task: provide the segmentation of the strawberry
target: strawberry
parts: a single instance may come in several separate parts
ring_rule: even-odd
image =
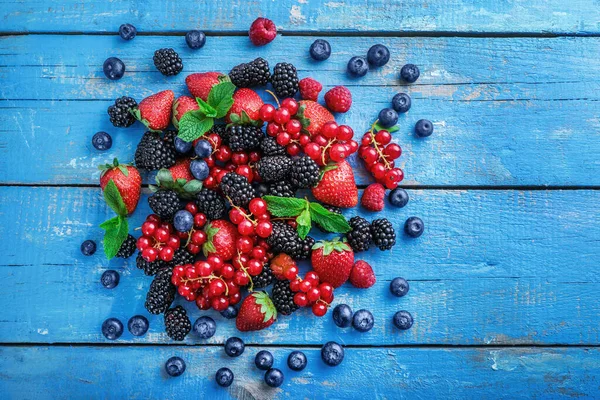
[[[355,263],[353,267],[349,278],[352,285],[357,288],[368,288],[372,286],[376,283],[376,278],[372,268],[368,263],[362,260],[360,260]]]
[[[167,128],[171,119],[171,113],[174,97],[174,92],[170,90],[166,90],[150,96],[144,99],[139,103],[138,107],[132,110],[136,118],[151,130],[156,131],[160,131]]]
[[[274,275],[277,279],[282,280],[286,279],[285,276],[286,271],[291,267],[297,268],[296,262],[288,255],[284,253],[281,253],[276,256],[270,261],[270,267]]]
[[[382,184],[378,183],[373,183],[366,188],[363,193],[361,200],[361,205],[368,210],[373,211],[379,211],[383,210],[384,206],[385,188]]]
[[[300,106],[305,106],[303,114],[303,117],[311,121],[307,128],[306,128],[311,135],[315,135],[320,133],[323,126],[326,122],[335,121],[333,114],[328,110],[320,104],[310,100],[302,100],[299,102]]]
[[[195,179],[191,173],[190,168],[191,159],[186,158],[180,160],[176,162],[176,164],[169,168],[169,170],[174,180],[183,179],[187,180],[185,182]]]
[[[236,247],[236,242],[238,237],[237,228],[230,222],[223,220],[215,220],[207,224],[204,229],[207,234],[207,240],[203,246],[203,251],[205,256],[213,255],[217,255],[223,259],[223,261],[228,261],[232,259],[235,253]]]
[[[195,73],[187,76],[185,81],[189,91],[195,97],[201,98],[202,100],[207,101],[209,93],[212,87],[220,82],[218,78],[224,75],[218,72],[206,72],[204,73]]]
[[[261,330],[266,328],[273,324],[277,317],[277,311],[267,292],[260,292],[252,292],[245,298],[240,307],[236,321],[236,326],[239,331],[252,331]]]
[[[179,122],[186,112],[194,110],[198,110],[199,108],[197,101],[193,98],[188,96],[181,96],[173,103],[172,118],[172,123],[178,130],[179,126]]]
[[[337,238],[332,241],[322,241],[318,242],[313,246],[313,250],[311,256],[311,261],[313,269],[319,276],[321,281],[330,283],[335,289],[347,281],[350,276],[354,261],[354,254],[350,246],[346,243],[345,238],[343,242]]]
[[[312,193],[317,200],[336,207],[349,208],[356,206],[358,202],[358,190],[356,186],[352,168],[348,162],[345,160],[335,165],[326,167],[323,177],[316,187],[312,188]]]
[[[103,171],[100,177],[100,184],[102,191],[111,180],[114,182],[121,196],[129,214],[133,213],[137,206],[140,196],[142,179],[137,169],[129,164],[119,164],[118,160],[115,158],[112,164],[102,165],[98,167]]]
[[[232,123],[232,117],[233,113],[242,119],[242,111],[244,111],[251,120],[259,120],[259,110],[264,103],[260,96],[253,90],[247,88],[243,88],[236,91],[233,96],[234,103],[227,114],[224,120],[228,123]]]

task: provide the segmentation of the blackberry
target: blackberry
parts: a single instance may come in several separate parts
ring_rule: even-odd
[[[273,253],[285,253],[293,258],[302,252],[303,245],[301,240],[298,235],[297,231],[287,223],[282,221],[272,221],[272,234],[266,239]]]
[[[143,270],[146,275],[150,276],[154,275],[163,268],[168,267],[172,267],[164,261],[157,258],[154,262],[148,262],[144,260],[140,251],[136,258],[136,264],[137,268]]]
[[[176,75],[181,72],[183,68],[183,64],[181,59],[177,53],[171,48],[164,48],[155,51],[153,59],[155,67],[164,75],[167,76],[171,76]]]
[[[284,180],[277,182],[269,184],[269,195],[277,196],[282,197],[295,197],[297,188],[290,182],[286,180]]]
[[[290,172],[292,165],[292,160],[287,156],[268,156],[260,159],[256,165],[256,169],[263,181],[268,183],[280,181],[286,179]]]
[[[312,251],[312,247],[313,247],[315,243],[315,239],[309,236],[308,235],[305,239],[301,240],[301,246],[300,250],[295,258],[301,260],[310,259]]]
[[[260,57],[248,63],[243,63],[236,66],[230,71],[229,76],[233,84],[239,88],[247,88],[266,85],[269,81],[271,76],[268,61]]]
[[[242,125],[235,125],[227,128],[227,132],[229,144],[232,151],[244,151],[253,150],[258,148],[264,136],[263,132],[259,127]]]
[[[116,257],[123,258],[128,258],[133,255],[136,249],[136,246],[137,240],[131,235],[129,233],[125,241],[123,242],[116,255]]]
[[[385,218],[373,220],[371,226],[371,232],[374,244],[381,250],[388,250],[392,248],[395,244],[396,240],[396,236],[395,231],[391,222]]]
[[[175,307],[167,310],[164,314],[164,322],[167,335],[173,340],[180,341],[184,340],[186,335],[190,332],[192,327],[191,322],[189,318],[185,309],[180,305]]]
[[[287,153],[285,147],[278,144],[275,138],[266,136],[261,142],[260,147],[263,156],[267,156],[286,155]]]
[[[129,111],[136,107],[137,107],[137,101],[130,97],[124,96],[115,100],[114,105],[109,106],[107,110],[111,123],[116,127],[128,127],[132,125],[136,120],[132,113]]]
[[[262,272],[258,275],[252,278],[254,288],[264,288],[268,286],[273,282],[274,276],[271,269],[269,264],[265,263],[263,266]]]
[[[224,195],[228,197],[235,206],[242,207],[247,207],[248,203],[256,196],[254,189],[248,181],[246,177],[233,172],[231,172],[224,175],[220,183],[220,187]]]
[[[290,315],[299,308],[293,301],[294,293],[290,288],[290,281],[286,280],[277,280],[273,286],[271,297],[274,304],[278,312],[283,315]]]
[[[211,133],[214,133],[221,137],[222,141],[222,143],[228,145],[229,143],[229,130],[228,130],[226,125],[224,124],[215,124],[211,129],[206,136]]]
[[[178,196],[176,192],[172,190],[160,189],[149,197],[148,200],[149,205],[152,211],[156,214],[163,220],[168,221],[172,220],[175,213],[179,210],[180,206],[180,201]]]
[[[172,268],[163,268],[159,270],[151,284],[146,297],[145,307],[149,313],[156,315],[163,313],[167,310],[174,300],[176,292],[176,287],[171,283],[172,273]]]
[[[261,182],[262,183],[254,183],[253,186],[258,197],[262,197],[266,195],[269,195],[269,185]]]
[[[195,260],[195,256],[186,250],[186,249],[182,247],[176,250],[175,250],[173,258],[171,262],[168,263],[174,267],[175,266],[183,265],[188,264],[193,264]]]
[[[169,168],[175,164],[176,160],[175,158],[176,154],[174,143],[172,137],[173,135],[167,132],[164,138],[157,132],[146,132],[137,146],[134,159],[137,167],[148,170],[156,170],[164,168]]]
[[[293,97],[297,92],[299,88],[297,70],[291,63],[277,63],[275,66],[271,80],[271,82],[276,94],[280,98],[284,98]]]
[[[319,167],[314,160],[307,156],[302,156],[302,157],[295,159],[292,164],[290,175],[291,182],[298,188],[309,188],[314,186],[318,183],[320,170]]]
[[[365,219],[359,216],[353,216],[349,221],[349,225],[351,226],[352,230],[346,234],[347,239],[349,244],[355,252],[365,251],[369,249],[372,241],[371,224]]]
[[[206,215],[209,220],[214,220],[223,218],[225,214],[226,210],[226,206],[225,201],[220,194],[215,191],[205,188],[204,188],[196,195],[198,210]]]

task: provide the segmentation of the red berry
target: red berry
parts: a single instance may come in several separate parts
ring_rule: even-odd
[[[146,222],[154,222],[158,224],[160,224],[161,221],[157,214],[151,214],[146,217]]]
[[[386,181],[399,183],[403,178],[403,174],[401,170],[397,168],[394,168],[386,173],[385,177]]]
[[[255,163],[259,161],[261,157],[259,153],[255,151],[249,153],[249,160],[251,163]]]
[[[300,291],[306,293],[312,289],[312,284],[310,281],[306,280],[302,280],[299,286]]]
[[[259,246],[255,246],[252,250],[251,255],[252,258],[257,259],[262,259],[266,256],[266,252],[265,249]]]
[[[349,153],[354,153],[358,150],[358,146],[359,146],[357,142],[353,140],[351,140],[347,142],[347,144],[349,147],[350,148]]]
[[[160,251],[159,255],[160,259],[166,262],[168,262],[172,260],[174,255],[174,251],[173,248],[166,246],[160,250]]]
[[[309,135],[303,134],[299,136],[298,141],[300,145],[304,147],[309,144],[311,140]]]
[[[251,213],[255,215],[259,215],[264,214],[267,210],[267,204],[263,199],[259,198],[255,198],[250,201],[249,205],[249,209]]]
[[[145,261],[150,262],[154,262],[158,256],[158,250],[152,247],[146,247],[142,252],[142,257]]]
[[[241,295],[238,291],[238,293],[231,294],[229,297],[229,304],[231,305],[235,305],[241,301]]]
[[[277,134],[277,138],[276,139],[277,143],[281,145],[281,146],[285,146],[290,143],[291,138],[289,133],[285,132],[281,132]]]
[[[143,235],[146,236],[153,236],[154,233],[158,226],[156,222],[152,221],[147,221],[142,224],[141,230]]]
[[[192,291],[191,287],[190,287],[186,285],[181,285],[183,286],[178,286],[177,290],[179,294],[180,295],[184,297],[188,296],[191,292]]]
[[[347,155],[345,146],[339,143],[337,143],[330,147],[329,153],[330,159],[336,162],[337,162],[341,161],[345,159]]]
[[[200,296],[196,298],[196,303],[197,307],[201,310],[206,310],[210,309],[211,305],[210,303],[210,299],[206,297]]]
[[[136,246],[139,251],[143,251],[143,250],[151,245],[151,238],[149,238],[145,236],[141,236],[138,240],[137,239]]]
[[[217,255],[212,255],[208,256],[206,261],[211,265],[212,265],[214,269],[218,269],[222,267],[223,263],[223,262],[222,258]]]
[[[267,221],[259,221],[256,227],[256,234],[262,238],[266,238],[270,236],[272,232],[272,226],[271,222]]]
[[[208,167],[212,167],[211,168],[215,166],[215,160],[213,156],[212,155],[208,157],[203,160],[207,163]]]
[[[240,269],[245,268],[247,264],[249,259],[247,255],[243,254],[241,254],[236,258],[234,259],[233,264],[235,269]]]
[[[255,215],[256,220],[261,221],[269,221],[271,217],[271,214],[268,212],[265,213],[260,215]]]
[[[234,283],[239,286],[246,286],[249,282],[249,278],[246,273],[240,270],[238,270],[239,271],[236,271],[233,280],[234,278]]]
[[[338,125],[335,121],[330,121],[326,123],[325,123],[322,128],[321,130],[321,134],[327,138],[332,139],[330,138],[335,138],[337,133]]]
[[[252,235],[254,232],[254,226],[252,222],[246,219],[242,220],[237,226],[237,229],[240,235],[247,236]]]
[[[234,277],[235,271],[235,270],[231,264],[224,264],[221,268],[220,273],[221,271],[221,276],[226,279],[230,279]]]
[[[253,241],[247,236],[242,236],[237,239],[236,247],[238,251],[244,254],[249,253],[252,251],[253,245]]]
[[[207,220],[207,218],[205,214],[201,213],[198,213],[194,215],[194,226],[197,228],[201,228],[206,224]]]
[[[263,262],[260,261],[256,259],[252,259],[248,261],[247,266],[247,271],[251,276],[255,276],[259,275],[262,271],[263,267]]]
[[[281,125],[285,124],[286,123],[290,120],[291,116],[290,110],[287,109],[287,108],[281,107],[275,111],[274,116],[273,118],[275,122]]]
[[[375,141],[380,144],[383,145],[387,145],[391,140],[391,134],[386,130],[379,130],[375,135]]]
[[[292,143],[288,145],[286,149],[288,154],[291,156],[296,156],[300,153],[302,149],[300,145],[297,143]]]
[[[326,137],[322,135],[317,135],[313,137],[313,142],[320,146],[326,146],[328,143],[328,141]]]
[[[158,241],[162,243],[166,242],[168,239],[170,235],[168,230],[164,228],[161,227],[161,228],[156,229],[154,233],[154,238]]]
[[[270,104],[263,104],[260,109],[259,112],[259,118],[263,121],[268,122],[272,121],[275,110],[274,106]]]
[[[325,296],[322,292],[321,296],[321,300],[327,303],[327,304],[331,304],[332,303],[334,299],[334,295],[333,290],[332,292],[326,295]]]
[[[198,278],[199,275],[198,272],[195,267],[189,264],[185,264],[187,265],[185,268],[184,273],[185,271],[185,276],[190,279],[194,279]]]
[[[218,279],[214,279],[210,281],[209,286],[209,292],[211,297],[214,297],[219,296],[224,293],[225,293],[226,289],[226,285],[225,284],[222,280]]]
[[[319,287],[321,297],[325,299],[325,298],[329,298],[333,293],[333,286],[328,283],[323,283],[318,286],[318,289]]]
[[[226,284],[228,288],[228,293],[230,297],[232,294],[239,293],[240,291],[240,286],[237,285],[234,281],[235,280],[228,280],[227,279]]]
[[[211,305],[213,309],[220,312],[225,310],[229,305],[229,299],[223,296],[219,296],[211,299]]]
[[[375,148],[370,147],[370,148],[365,149],[362,155],[362,157],[366,164],[369,165],[377,161],[378,157],[377,150],[376,152]]]
[[[322,89],[322,85],[317,81],[312,78],[304,78],[299,81],[299,87],[300,95],[302,99],[307,100],[317,101],[318,96]]]
[[[287,108],[292,115],[296,114],[298,110],[299,106],[298,102],[294,99],[292,98],[286,98],[281,101],[281,107],[283,108]]]
[[[286,123],[286,131],[292,135],[300,132],[302,128],[302,125],[299,120],[295,119],[292,119]]]
[[[336,137],[338,140],[347,141],[353,138],[354,133],[352,129],[352,128],[347,125],[339,125],[336,132]]]
[[[275,137],[280,131],[281,130],[279,125],[273,122],[269,122],[266,130],[268,135],[272,137]]]
[[[307,293],[307,298],[310,302],[314,302],[318,300],[320,297],[320,291],[318,287],[312,287]]]
[[[361,140],[361,145],[366,146],[372,144],[372,135],[368,132],[364,134]]]
[[[195,268],[197,272],[200,277],[207,277],[212,274],[213,269],[211,265],[206,261],[197,261],[194,265]]]
[[[186,248],[190,253],[195,255],[199,253],[201,249],[201,247],[200,246],[193,243],[189,243]]]
[[[222,142],[222,141],[221,137],[217,134],[215,133],[211,133],[206,137],[207,139],[211,144],[214,150],[220,147]]]
[[[386,170],[385,165],[379,162],[374,164],[373,164],[370,169],[371,174],[377,179],[381,179],[385,176]]]
[[[270,19],[259,17],[251,24],[249,31],[249,37],[252,43],[256,46],[260,46],[265,45],[269,43],[276,38],[277,32],[276,25]]]
[[[401,147],[394,143],[390,144],[384,148],[383,153],[385,155],[391,159],[392,160],[394,160],[400,157],[401,153]]]
[[[310,282],[312,286],[317,286],[319,283],[319,279],[320,281],[318,274],[314,271],[309,271],[305,276],[304,280],[308,281]]]
[[[216,151],[215,156],[215,157],[218,161],[225,162],[229,161],[232,155],[232,153],[229,147],[224,145],[223,145]]]
[[[212,176],[208,176],[204,181],[204,186],[207,188],[214,188],[217,186],[217,182],[215,178]]]
[[[174,235],[170,235],[166,244],[168,244],[166,245],[174,250],[178,249],[180,246],[180,239],[178,236]]]
[[[346,87],[342,86],[336,86],[328,91],[325,95],[325,101],[327,106],[331,111],[343,113],[348,111],[352,104],[352,96],[350,91]]]
[[[185,207],[185,209],[191,213],[191,214],[195,215],[198,211],[197,205],[193,202],[188,202]]]
[[[298,275],[298,266],[297,268],[294,264],[286,269],[283,274],[287,280],[290,281],[295,280]]]
[[[245,216],[243,212],[243,211],[238,208],[232,208],[229,212],[229,217],[231,222],[236,225],[245,220]]]
[[[327,306],[324,304],[320,302],[319,303],[315,303],[312,307],[312,311],[315,316],[320,317],[324,316],[327,312]]]
[[[231,160],[233,164],[238,165],[243,165],[248,163],[248,155],[244,152],[234,152],[231,157]]]
[[[199,246],[203,245],[206,241],[207,239],[207,235],[204,231],[200,230],[198,230],[193,232],[191,238],[191,242]]]
[[[305,307],[308,303],[308,301],[305,294],[300,292],[295,294],[293,299],[294,303],[300,307]]]
[[[320,147],[318,144],[314,143],[308,143],[304,148],[304,152],[313,160],[318,158],[319,156],[320,151]]]
[[[300,286],[303,281],[302,281],[298,279],[295,279],[290,282],[290,289],[292,292],[296,292],[300,291]]]

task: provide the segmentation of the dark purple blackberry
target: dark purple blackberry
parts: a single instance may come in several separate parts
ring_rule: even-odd
[[[264,288],[268,286],[273,282],[274,276],[271,269],[269,264],[265,263],[263,266],[262,272],[258,275],[252,278],[254,288]]]
[[[243,125],[234,125],[227,128],[227,132],[229,144],[232,151],[247,151],[257,149],[264,137],[264,133],[259,127]]]
[[[229,143],[229,130],[228,130],[226,125],[224,124],[215,124],[208,133],[215,133],[222,138],[222,143],[228,145]]]
[[[274,305],[279,313],[283,315],[290,315],[299,308],[294,302],[293,299],[295,293],[290,289],[290,281],[286,280],[276,280],[273,286],[271,297]]]
[[[220,194],[215,191],[205,188],[204,188],[196,195],[198,210],[206,215],[209,220],[214,220],[223,218],[225,216],[226,208],[225,200]]]
[[[253,186],[258,197],[262,197],[266,195],[269,195],[269,185],[261,182],[262,183],[254,183]]]
[[[282,197],[295,197],[297,189],[292,183],[286,180],[269,184],[269,195],[277,196]]]
[[[303,250],[303,243],[295,229],[285,222],[281,221],[272,221],[272,233],[266,240],[270,247],[272,252],[276,254],[281,253],[285,253],[295,259]]]
[[[189,264],[193,264],[195,261],[195,256],[182,247],[181,247],[174,252],[173,260],[168,263],[173,266],[173,267],[181,265]],[[184,242],[182,245],[185,244]]]
[[[167,310],[174,300],[176,292],[176,287],[171,282],[172,272],[172,268],[167,267],[159,270],[151,284],[146,297],[145,307],[149,313],[156,315],[163,313]]]
[[[136,149],[135,156],[135,163],[138,168],[149,170],[156,170],[164,168],[169,168],[175,164],[176,160],[176,153],[173,141],[174,136],[169,131],[165,132],[164,139],[159,133],[149,131],[144,134]]]
[[[153,262],[148,262],[144,260],[140,251],[136,258],[136,264],[137,268],[143,270],[146,275],[150,276],[154,275],[163,268],[170,267],[169,263],[167,263],[162,260],[158,259]]]
[[[297,257],[292,257],[299,260],[301,260],[310,259],[312,251],[312,247],[313,247],[315,243],[315,239],[309,236],[308,235],[305,239],[301,240],[301,248],[298,254],[297,253]]]
[[[160,189],[149,197],[148,200],[149,205],[152,211],[156,214],[163,220],[170,221],[173,217],[176,212],[180,209],[180,201],[178,196],[176,192],[172,190]]]
[[[391,222],[385,218],[373,220],[371,226],[371,231],[373,242],[380,250],[388,250],[392,248],[395,244],[396,240],[396,236],[395,231]]]
[[[191,322],[189,318],[185,309],[180,305],[175,307],[167,310],[164,314],[164,322],[167,335],[173,340],[180,341],[184,340],[186,335],[190,332],[192,327]]]
[[[264,182],[269,183],[282,181],[288,177],[292,164],[292,160],[287,156],[268,156],[260,159],[256,165],[256,170]]]
[[[298,82],[299,82],[296,68],[291,63],[276,63],[271,80],[271,82],[277,96],[282,99],[295,96],[299,88]]]
[[[347,239],[354,252],[359,252],[368,250],[370,246],[372,241],[371,224],[365,219],[359,216],[353,216],[349,221],[349,225],[351,226],[352,230],[346,234]]]
[[[116,127],[128,127],[132,125],[136,120],[134,116],[130,112],[133,108],[137,107],[137,101],[130,97],[124,96],[115,100],[114,105],[109,106],[107,110],[111,123]]]
[[[233,84],[239,88],[247,88],[266,85],[269,81],[271,76],[268,62],[264,59],[259,57],[250,62],[240,64],[234,67],[229,74],[229,76]]]
[[[290,180],[297,188],[309,188],[314,186],[318,183],[320,171],[318,166],[314,160],[307,156],[303,156],[293,160],[290,175]]]
[[[171,76],[176,75],[181,72],[183,68],[183,64],[181,59],[177,53],[171,48],[164,48],[155,51],[154,55],[153,60],[155,66],[163,75],[167,76]]]
[[[129,233],[125,241],[123,242],[116,255],[116,257],[121,258],[129,258],[135,253],[137,240],[131,235]]]
[[[224,195],[228,197],[235,206],[242,207],[247,207],[248,203],[256,196],[254,189],[248,181],[246,177],[233,172],[231,172],[224,175],[220,183],[220,187]]]
[[[267,136],[262,140],[260,145],[260,149],[264,157],[265,156],[287,155],[286,147],[282,146],[278,144],[275,138]]]

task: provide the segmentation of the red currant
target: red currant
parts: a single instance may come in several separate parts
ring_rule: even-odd
[[[184,297],[188,296],[191,293],[192,289],[192,288],[186,285],[181,285],[183,286],[178,286],[177,290],[179,294],[180,295]]]
[[[362,157],[367,165],[369,165],[377,161],[378,157],[377,150],[376,152],[375,148],[370,147],[370,148],[364,150]]]
[[[150,262],[154,262],[158,256],[158,250],[152,247],[146,247],[142,252],[142,256],[145,261]]]
[[[193,243],[189,243],[186,248],[190,253],[195,255],[199,253],[201,249],[201,247],[200,246]]]
[[[229,297],[229,304],[231,305],[235,305],[241,301],[241,295],[238,291],[238,293],[231,294]]]
[[[201,228],[206,224],[207,220],[207,218],[205,214],[203,213],[198,213],[194,215],[194,226],[197,228]]]
[[[275,123],[271,122],[268,123],[266,131],[269,136],[274,137],[279,133],[281,129],[280,126]]]
[[[252,222],[246,219],[242,220],[237,226],[237,229],[240,235],[247,236],[252,235],[254,232],[254,226]]]
[[[306,280],[301,281],[300,285],[299,286],[300,291],[304,292],[305,293],[309,292],[312,288],[312,284],[311,281],[304,279]]]
[[[384,178],[386,171],[385,165],[379,162],[374,164],[373,164],[370,169],[371,174],[378,180]]]
[[[354,153],[357,151],[359,146],[357,142],[353,140],[351,140],[347,142],[347,144],[349,147],[349,153]]]
[[[266,256],[266,252],[265,249],[259,246],[255,246],[252,250],[251,255],[252,258],[257,259],[262,259]]]
[[[285,146],[290,143],[291,138],[289,133],[285,132],[281,132],[279,133],[278,134],[276,140],[278,144],[280,144],[281,146]]]
[[[200,296],[196,298],[196,303],[197,307],[201,310],[206,310],[210,309],[210,299],[207,298],[202,296]]]
[[[320,151],[320,147],[318,144],[314,143],[309,143],[304,147],[304,151],[311,159],[316,160],[319,156]]]
[[[270,221],[259,221],[256,227],[256,233],[259,237],[263,238],[266,238],[270,236],[272,232],[272,225]],[[239,224],[238,227],[239,229]]]
[[[243,221],[245,218],[245,216],[242,210],[238,208],[232,208],[229,212],[229,217],[231,222],[236,225]]]
[[[258,152],[254,151],[249,153],[249,160],[251,163],[255,163],[259,161],[261,157],[261,156]]]
[[[346,125],[340,125],[337,129],[336,133],[336,137],[338,140],[347,141],[353,138],[354,133],[351,127],[350,127]]]
[[[312,287],[307,293],[307,298],[310,302],[314,302],[318,300],[320,297],[320,291],[318,287]]]
[[[300,153],[302,149],[300,145],[297,143],[291,143],[286,147],[287,153],[291,156],[296,156]]]
[[[300,132],[302,128],[302,125],[300,121],[296,119],[291,119],[286,123],[285,127],[286,131],[292,135],[296,134]]]
[[[266,213],[267,209],[267,205],[266,201],[260,198],[255,198],[250,201],[249,205],[249,209],[252,214],[256,215],[260,215]]]
[[[157,228],[157,223],[152,221],[147,221],[142,224],[141,230],[143,235],[146,236],[153,236],[154,233]]]
[[[253,243],[251,239],[247,236],[242,236],[238,238],[236,243],[236,247],[238,251],[244,254],[249,253],[251,252],[253,247]]]
[[[191,242],[199,246],[203,245],[207,240],[207,235],[204,231],[200,230],[198,230],[193,232],[191,238]]]
[[[220,312],[225,310],[229,305],[229,299],[223,296],[219,296],[211,299],[211,307],[215,310]]]
[[[384,130],[379,130],[375,135],[375,141],[380,144],[383,145],[387,145],[391,140],[391,135],[388,131]]]
[[[173,248],[166,246],[160,250],[159,255],[160,259],[166,262],[168,262],[172,260],[174,255],[174,251]]]
[[[216,269],[217,269],[221,268],[224,262],[223,261],[221,257],[217,255],[212,255],[208,256],[206,261]]]
[[[239,286],[246,286],[249,282],[249,278],[245,272],[238,270],[235,274],[233,280],[234,278],[234,283]]]
[[[290,110],[286,108],[280,107],[275,112],[273,118],[276,123],[280,124],[284,124],[288,122],[290,120],[291,116]]]
[[[336,143],[330,148],[329,153],[330,159],[336,162],[343,161],[346,157],[346,149],[344,145],[339,143]]]
[[[321,133],[324,137],[331,139],[336,137],[338,126],[336,122],[334,121],[329,121],[322,126]]]
[[[199,277],[198,272],[194,266],[189,264],[188,263],[185,267],[185,276],[190,279],[194,279]]]
[[[162,243],[166,242],[169,238],[169,232],[167,229],[163,228],[157,228],[154,233],[154,237],[157,241]]]
[[[319,277],[317,273],[313,271],[309,271],[305,276],[304,280],[306,280],[310,282],[312,286],[317,286],[319,283]]]
[[[372,135],[369,133],[365,133],[362,138],[361,141],[361,145],[366,146],[370,146],[368,145],[372,144]]]
[[[158,224],[160,224],[161,221],[157,214],[151,214],[146,217],[146,222],[154,222]]]
[[[151,238],[149,238],[145,236],[141,236],[137,241],[136,246],[139,251],[143,251],[143,250],[151,245]]]
[[[300,292],[295,294],[293,299],[294,303],[300,307],[305,307],[308,303],[308,301],[305,294]]]
[[[209,286],[209,293],[211,297],[214,297],[219,296],[224,293],[225,293],[226,289],[226,285],[225,284],[222,280],[218,279],[214,279],[210,281]]]
[[[231,160],[233,164],[238,165],[242,165],[247,164],[249,159],[248,155],[244,152],[234,152],[231,157]]]
[[[315,303],[312,307],[312,311],[315,316],[320,317],[324,316],[327,312],[327,307],[325,304],[318,302],[320,303]]]
[[[384,148],[383,153],[385,155],[391,159],[394,160],[400,157],[401,153],[401,147],[394,143],[390,144]]]
[[[212,266],[206,261],[197,261],[194,265],[195,268],[197,272],[200,277],[206,277],[210,276],[213,270]]]
[[[299,106],[298,102],[295,99],[291,98],[286,98],[281,101],[281,107],[284,108],[288,109],[291,114],[295,115],[298,110]]]
[[[197,205],[193,202],[188,202],[185,207],[185,210],[189,211],[191,214],[195,215],[198,211]]]
[[[298,273],[298,269],[295,265],[291,265],[293,266],[288,267],[286,271],[285,270],[284,275],[286,279],[291,281],[295,279],[296,279]]]
[[[263,263],[260,261],[256,259],[252,259],[248,261],[247,265],[247,269],[248,273],[252,276],[256,276],[259,275],[262,271],[263,267]]]
[[[215,153],[215,157],[217,161],[225,162],[229,161],[232,155],[232,153],[229,147],[224,145],[219,148],[218,149]]]
[[[330,296],[333,292],[333,288],[331,284],[324,282],[326,283],[321,283],[318,287],[320,291],[321,297],[326,298]]]
[[[211,168],[215,166],[215,160],[213,156],[212,155],[208,157],[203,160],[207,163],[207,166]]]
[[[178,236],[174,235],[170,235],[167,241],[166,245],[174,250],[178,249],[180,246],[180,239]]]
[[[262,121],[269,122],[273,119],[275,108],[273,105],[269,104],[263,104],[260,109],[259,112],[259,117]]]
[[[328,142],[327,138],[325,136],[321,135],[317,135],[313,137],[313,142],[320,146],[326,146]]]
[[[300,291],[300,286],[303,281],[298,279],[296,279],[291,281],[290,282],[290,289],[292,292],[296,292]]]
[[[308,144],[309,144],[311,140],[309,135],[303,134],[299,136],[298,141],[301,146],[304,147]]]
[[[222,277],[226,279],[232,279],[235,273],[235,270],[231,264],[224,264],[221,268],[220,272],[221,272]]]

